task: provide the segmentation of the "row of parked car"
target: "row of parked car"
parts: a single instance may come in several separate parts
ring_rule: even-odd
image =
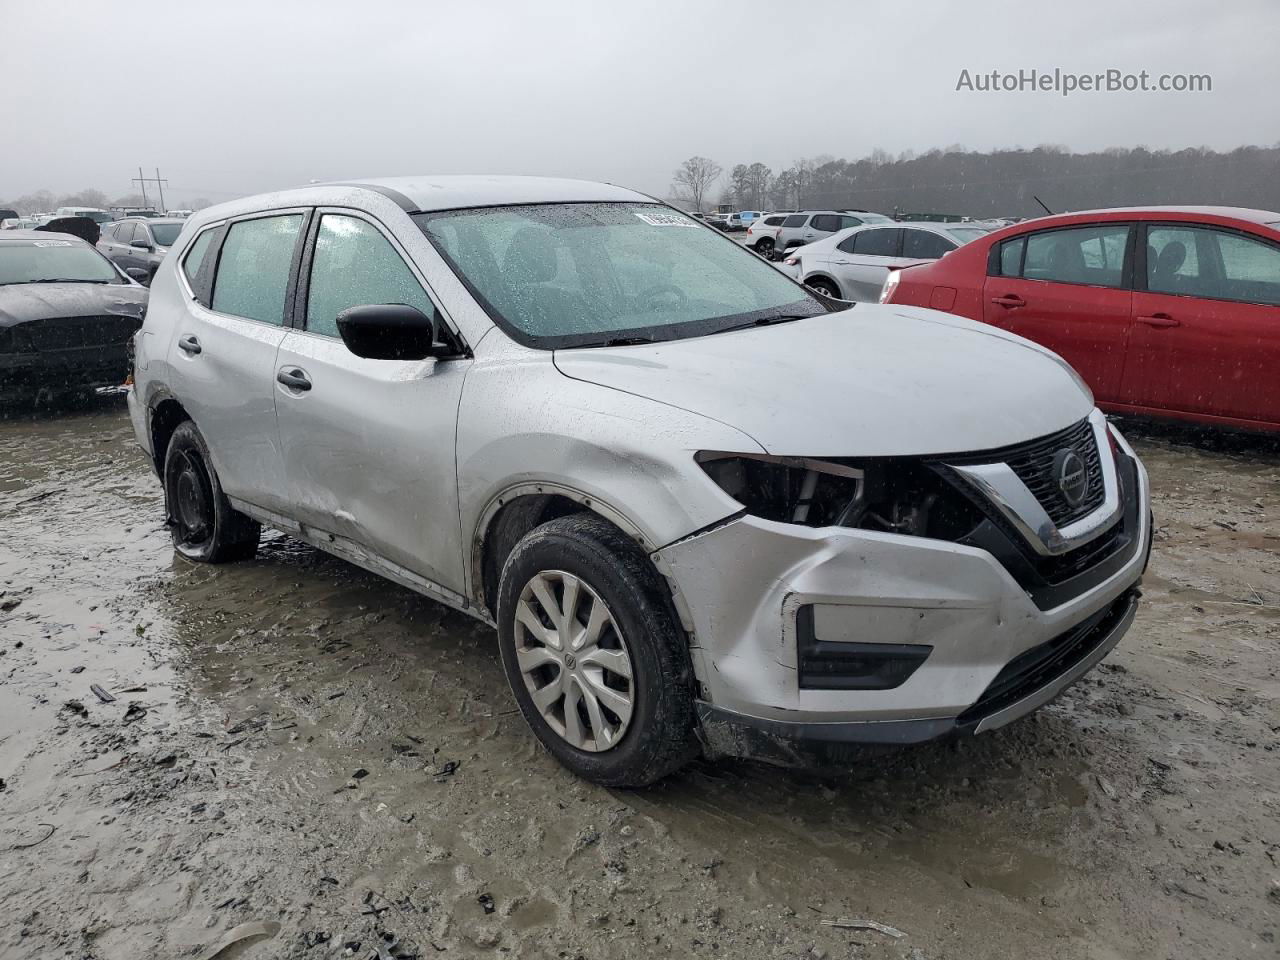
[[[907,304],[945,311],[1007,330],[1051,348],[1081,374],[1104,409],[1254,429],[1280,430],[1280,236],[1280,215],[1270,211],[1206,207],[1153,207],[1088,211],[1023,221],[993,230],[981,223],[871,223],[847,227],[799,245],[784,223],[819,220],[820,214],[768,215],[743,238],[758,252],[772,252],[780,243],[788,246],[777,267],[799,282],[838,300]]]

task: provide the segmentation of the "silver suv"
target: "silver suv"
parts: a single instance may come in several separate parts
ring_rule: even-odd
[[[998,727],[1046,702],[1105,656],[1131,623],[1150,540],[1146,477],[1132,450],[1099,413],[1078,377],[1050,352],[1004,332],[933,311],[897,306],[835,304],[795,283],[724,235],[642,195],[613,185],[531,178],[443,177],[322,185],[236,201],[193,214],[157,273],[137,342],[130,410],[137,436],[162,479],[174,544],[181,556],[206,563],[252,558],[264,523],[494,625],[513,696],[534,732],[559,760],[582,776],[610,785],[649,784],[700,752],[792,762],[845,742],[911,742]]]

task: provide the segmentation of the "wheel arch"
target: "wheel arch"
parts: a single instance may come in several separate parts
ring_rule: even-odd
[[[174,432],[181,423],[193,419],[179,401],[170,396],[165,396],[150,408],[148,420],[148,429],[151,442],[152,458],[157,475],[163,476],[165,458],[169,444]]]
[[[600,498],[559,482],[549,481],[528,481],[508,487],[492,498],[480,514],[470,543],[469,592],[476,602],[493,614],[502,567],[514,546],[532,529],[552,519],[577,513],[593,513],[610,522],[630,538],[648,555],[660,545],[650,542],[640,527],[621,510]]]
[[[805,276],[803,282],[806,286],[815,281],[821,281],[829,284],[836,291],[838,299],[844,299],[842,287],[836,279],[827,273],[816,271]]]

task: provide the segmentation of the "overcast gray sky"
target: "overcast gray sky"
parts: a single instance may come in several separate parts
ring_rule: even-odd
[[[1280,113],[1273,101],[1280,79],[1280,4],[1272,0],[1041,3],[1017,2],[759,2],[755,0],[537,1],[254,0],[129,0],[0,0],[0,55],[6,63],[0,101],[0,196],[96,187],[116,196],[129,191],[138,166],[162,169],[172,198],[222,198],[320,179],[415,173],[493,172],[566,175],[607,180],[665,195],[672,169],[686,156],[702,153],[724,166],[760,160],[779,170],[800,156],[859,157],[879,146],[894,153],[959,143],[974,149],[1052,142],[1080,151],[1121,145],[1229,147],[1280,142]],[[1105,70],[1211,74],[1212,93],[956,93],[959,72],[1055,68],[1082,73]]]

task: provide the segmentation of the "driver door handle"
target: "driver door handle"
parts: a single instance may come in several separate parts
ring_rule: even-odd
[[[1141,315],[1134,318],[1139,322],[1154,327],[1162,327],[1164,328],[1177,327],[1181,325],[1180,321],[1164,313],[1157,313],[1152,315]]]
[[[296,367],[286,367],[279,370],[276,378],[278,382],[293,390],[308,391],[312,388],[312,382],[304,370]]]
[[[178,344],[179,349],[190,355],[195,355],[202,352],[202,348],[197,338],[193,335],[188,335],[179,339]]]
[[[1026,301],[1018,295],[1005,295],[992,297],[992,303],[1008,308],[1013,308],[1025,306]]]

